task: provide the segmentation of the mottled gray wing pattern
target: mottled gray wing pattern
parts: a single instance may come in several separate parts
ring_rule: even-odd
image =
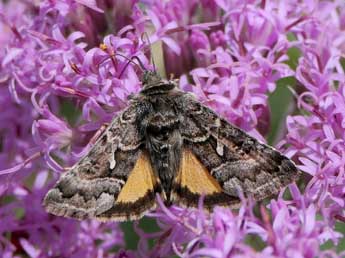
[[[114,208],[116,199],[125,183],[137,160],[141,152],[140,147],[143,140],[136,125],[136,119],[140,112],[138,112],[139,107],[135,105],[131,105],[116,117],[102,134],[86,156],[79,161],[71,170],[63,174],[55,186],[47,194],[44,200],[44,205],[47,211],[53,214],[60,216],[71,217],[79,219],[92,218],[98,218],[102,220],[117,220],[128,215],[123,210]]]
[[[230,124],[225,120],[221,118],[214,112],[200,103],[190,94],[185,94],[176,98],[175,101],[177,108],[182,114],[183,119],[181,133],[184,140],[184,146],[192,151],[220,185],[225,193],[233,198],[227,201],[229,206],[236,206],[239,202],[239,190],[243,192],[246,196],[250,195],[259,200],[277,193],[282,187],[297,179],[300,173],[293,163],[293,162],[271,147],[259,142],[254,138],[250,136],[240,129]],[[209,205],[217,204],[217,200],[210,201]]]

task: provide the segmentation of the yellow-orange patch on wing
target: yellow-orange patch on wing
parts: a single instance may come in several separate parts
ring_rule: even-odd
[[[149,192],[153,192],[156,181],[152,168],[149,158],[147,154],[143,152],[139,157],[124,186],[120,192],[116,201],[116,203],[134,203],[139,199],[143,197]]]
[[[216,180],[211,176],[209,172],[197,158],[190,150],[183,150],[182,162],[178,176],[177,181],[181,187],[186,187],[191,193],[198,194],[212,195],[213,194],[222,192],[222,189]]]

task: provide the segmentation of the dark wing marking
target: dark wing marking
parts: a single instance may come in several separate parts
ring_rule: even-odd
[[[284,186],[297,179],[300,173],[295,166],[292,161],[271,147],[259,142],[254,138],[250,136],[240,129],[230,124],[225,120],[221,118],[214,112],[197,101],[189,93],[175,98],[176,107],[182,114],[184,121],[182,122],[181,133],[184,140],[184,147],[192,151],[209,172],[217,181],[224,191],[230,198],[227,205],[234,206],[240,202],[238,191],[239,189],[246,195],[250,195],[259,200],[277,193]],[[206,205],[211,205],[218,204],[224,205],[224,200],[213,198],[209,203],[205,202]],[[195,201],[189,204],[196,205]]]
[[[143,143],[143,137],[139,135],[139,131],[136,125],[137,116],[141,113],[137,111],[142,108],[136,105],[131,105],[114,119],[110,125],[100,137],[87,155],[83,158],[69,171],[62,175],[60,179],[55,186],[47,194],[44,200],[44,205],[47,211],[58,216],[72,217],[77,219],[96,218],[103,220],[123,220],[125,216],[129,217],[121,210],[116,209],[117,205],[116,201],[130,174],[140,159],[141,155],[140,145]],[[137,217],[142,215],[143,210],[136,209],[137,206],[131,206],[132,210],[127,211]],[[149,209],[149,201],[144,209]]]

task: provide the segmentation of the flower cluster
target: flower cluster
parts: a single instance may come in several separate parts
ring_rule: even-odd
[[[223,0],[117,1],[97,0],[21,1],[13,0],[0,3],[0,56],[0,257],[28,256],[33,257],[167,257],[174,254],[183,257],[337,257],[336,248],[324,250],[319,246],[328,241],[336,245],[343,236],[335,229],[335,225],[345,221],[345,80],[344,72],[345,30],[345,4],[341,1],[290,1]],[[127,60],[137,57],[146,68],[150,68],[151,53],[165,68],[165,73],[180,78],[180,88],[194,93],[199,100],[213,109],[219,114],[264,142],[272,121],[268,95],[276,91],[278,82],[285,78],[294,78],[296,85],[288,85],[295,98],[290,105],[291,115],[283,119],[278,148],[295,161],[304,174],[298,185],[293,184],[264,206],[244,197],[239,211],[216,207],[212,214],[204,213],[201,199],[199,208],[194,210],[177,207],[166,208],[158,197],[158,210],[148,215],[157,221],[159,232],[147,233],[135,224],[135,229],[140,238],[137,250],[128,252],[123,234],[118,224],[89,221],[80,222],[48,215],[41,206],[42,198],[63,171],[83,156],[97,137],[104,124],[126,106],[128,97],[140,90],[140,69]],[[162,57],[158,59],[149,48],[156,43],[161,43]],[[156,241],[153,247],[148,244],[152,239]],[[297,57],[291,54],[292,50],[298,53]]]

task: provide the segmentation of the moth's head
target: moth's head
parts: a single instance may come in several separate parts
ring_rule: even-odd
[[[147,70],[143,72],[142,83],[144,88],[148,85],[152,85],[159,84],[162,80],[161,76],[155,71],[151,71]]]
[[[173,81],[166,80],[161,77],[156,71],[152,71],[146,70],[143,75],[142,80],[142,87],[141,93],[149,95],[151,94],[164,93],[169,91],[173,89],[176,85]]]

